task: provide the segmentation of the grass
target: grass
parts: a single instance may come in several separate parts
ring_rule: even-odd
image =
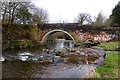
[[[101,47],[106,50],[119,50],[118,42],[105,42],[100,44],[97,46]]]
[[[120,56],[120,54],[118,52],[114,52],[110,51],[112,52],[108,52],[106,57],[104,65],[96,69],[96,72],[99,73],[100,77],[105,78],[118,78],[118,74],[119,76],[118,71],[120,66],[118,64],[120,63],[117,61],[120,61],[120,58],[117,57]]]

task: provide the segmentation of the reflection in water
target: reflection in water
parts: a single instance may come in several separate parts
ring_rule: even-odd
[[[2,73],[2,77],[5,78],[22,78],[33,77],[36,72],[41,71],[41,75],[42,74],[42,70],[45,70],[46,67],[50,65],[48,64],[43,64],[36,62],[29,62],[31,61],[27,62],[17,61],[13,61],[11,62],[3,62],[2,65],[2,71],[3,69]]]

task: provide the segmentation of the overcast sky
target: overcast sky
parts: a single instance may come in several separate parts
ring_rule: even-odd
[[[101,12],[105,15],[103,16],[109,17],[110,13],[111,15],[112,10],[118,2],[120,0],[34,0],[34,2],[37,7],[43,8],[47,10],[48,10],[49,15],[49,19],[51,23],[56,22],[61,22],[65,21],[69,22],[73,22],[76,17],[77,17],[78,13],[89,13],[92,17],[93,19],[95,15],[96,17],[100,11]]]

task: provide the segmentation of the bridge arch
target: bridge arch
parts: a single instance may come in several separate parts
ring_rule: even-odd
[[[58,29],[54,30],[53,30],[46,33],[43,37],[41,41],[41,43],[45,43],[50,35],[57,32],[62,32],[68,35],[73,41],[75,44],[75,39],[74,38],[71,34],[66,31]]]

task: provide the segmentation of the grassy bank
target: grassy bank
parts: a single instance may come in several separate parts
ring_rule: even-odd
[[[118,43],[120,42],[105,42],[100,44],[97,46],[101,47],[105,50],[119,50],[119,46]]]
[[[118,78],[118,74],[119,76],[118,71],[120,68],[119,64],[118,66],[120,59],[120,58],[117,57],[120,57],[120,54],[118,52],[114,52],[110,51],[112,52],[108,52],[106,57],[104,65],[96,69],[96,72],[99,73],[101,79],[102,78]]]

